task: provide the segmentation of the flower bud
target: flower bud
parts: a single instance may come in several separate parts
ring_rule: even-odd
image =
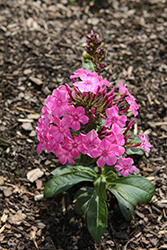
[[[95,108],[92,108],[90,111],[91,115],[92,114],[95,112]]]

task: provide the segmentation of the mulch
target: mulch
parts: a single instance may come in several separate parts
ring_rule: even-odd
[[[26,0],[0,0],[0,250],[8,249],[12,250],[53,249],[59,250],[68,249],[142,250],[146,249],[157,250],[167,249],[167,166],[167,50],[167,0],[140,0],[135,1],[117,0],[96,1],[94,6],[88,1],[76,0],[72,7],[69,0]],[[57,86],[70,82],[69,76],[81,66],[86,40],[86,34],[90,34],[91,28],[103,39],[108,51],[106,61],[110,82],[114,84],[120,82],[125,83],[135,97],[140,108],[136,120],[135,133],[146,133],[152,146],[149,156],[145,154],[142,158],[136,160],[139,174],[149,179],[155,185],[155,194],[149,204],[138,204],[132,219],[128,224],[121,214],[115,198],[111,196],[108,204],[109,214],[108,225],[99,245],[92,239],[84,223],[84,218],[74,214],[72,201],[74,193],[79,186],[75,186],[69,191],[49,199],[43,199],[43,190],[46,183],[51,177],[50,172],[60,164],[53,154],[47,154],[43,152],[40,156],[36,150],[38,142],[35,130],[44,100]],[[27,173],[40,168],[40,177],[31,182],[27,177]]]

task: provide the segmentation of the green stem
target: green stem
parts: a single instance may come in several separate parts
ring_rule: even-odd
[[[99,175],[101,176],[102,174],[102,168],[99,167],[98,170]]]

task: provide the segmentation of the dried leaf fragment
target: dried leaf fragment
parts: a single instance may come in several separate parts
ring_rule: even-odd
[[[42,80],[39,79],[31,76],[31,77],[28,78],[33,82],[38,85],[42,85],[43,84]]]
[[[13,192],[13,188],[12,187],[8,187],[4,189],[3,192],[6,197],[9,197]]]
[[[25,220],[26,216],[25,214],[21,212],[22,213],[16,213],[16,214],[9,217],[8,219],[9,223],[16,225],[19,225]]]
[[[33,129],[33,128],[30,122],[26,122],[21,125],[24,130],[29,131]]]
[[[39,168],[35,168],[37,169],[34,169],[28,172],[27,175],[27,179],[32,182],[36,181],[36,180],[42,176],[44,174],[43,171],[42,172]]]

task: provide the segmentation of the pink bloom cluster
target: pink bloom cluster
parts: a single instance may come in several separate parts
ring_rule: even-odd
[[[49,152],[53,152],[62,164],[66,164],[68,160],[69,164],[75,164],[75,159],[81,155],[87,155],[92,158],[97,160],[98,167],[102,167],[106,164],[115,166],[115,170],[120,172],[121,176],[126,176],[130,173],[134,173],[136,169],[131,158],[125,158],[125,149],[128,136],[126,134],[133,125],[134,119],[127,124],[127,117],[124,113],[129,109],[133,110],[135,116],[136,116],[138,107],[134,98],[123,84],[119,83],[119,91],[122,95],[119,100],[116,100],[114,93],[116,88],[112,88],[108,93],[106,88],[110,86],[108,81],[97,74],[88,70],[80,69],[70,77],[73,81],[73,90],[66,84],[53,91],[52,95],[47,97],[44,101],[45,105],[42,109],[42,115],[39,119],[39,123],[36,130],[39,135],[37,137],[40,142],[37,149],[40,154],[44,148]],[[138,145],[145,148],[148,153],[150,145],[147,141],[147,138],[140,135],[139,136],[142,142]],[[127,102],[127,107],[123,110],[118,109],[124,98]]]

